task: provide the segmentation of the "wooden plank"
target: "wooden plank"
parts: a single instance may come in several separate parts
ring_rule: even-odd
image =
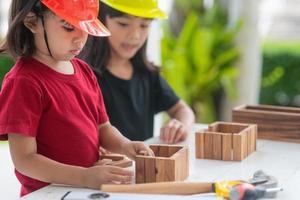
[[[155,163],[156,175],[155,180],[156,178],[156,182],[163,182],[168,180],[168,179],[167,175],[170,175],[170,172],[166,172],[169,171],[165,168],[167,167],[166,158],[157,158]],[[174,163],[174,173],[175,171],[175,161]],[[169,176],[172,177],[172,176],[173,175]],[[175,172],[174,175],[175,176]],[[175,177],[173,178],[175,179]]]
[[[105,159],[111,159],[113,161],[117,161],[122,160],[126,157],[125,156],[120,154],[115,154],[111,153],[109,154],[101,154],[99,157],[100,160]]]
[[[169,146],[168,150],[169,152],[168,153],[169,157],[171,157],[178,152],[184,147],[180,146],[175,146],[171,145],[173,146]]]
[[[159,150],[158,145],[150,145],[150,147],[154,153],[156,157],[157,155],[158,157],[159,153],[158,148]]]
[[[298,108],[287,107],[275,106],[268,106],[260,105],[258,106],[244,106],[233,109],[232,113],[232,117],[233,121],[237,122],[253,124],[258,124],[258,138],[275,140],[288,141],[300,143],[300,109]]]
[[[143,156],[137,156],[135,160],[135,169],[136,183],[145,183],[145,157]]]
[[[234,134],[232,135],[233,141],[233,160],[236,161],[241,161],[243,157],[242,146],[242,136],[239,134]]]
[[[156,157],[170,157],[169,154],[169,146],[165,146],[162,145],[158,146],[158,156]]]
[[[232,156],[232,134],[226,133],[222,133],[222,160],[227,161],[231,161],[233,159]]]
[[[195,150],[196,158],[200,159],[204,158],[204,133],[202,132],[196,132],[195,135]]]
[[[179,155],[180,159],[179,160],[179,165],[176,165],[180,167],[180,175],[178,179],[175,180],[178,181],[182,181],[186,179],[189,175],[189,149],[186,147],[184,147],[184,148],[180,150]]]
[[[247,131],[243,131],[240,133],[242,137],[242,144],[241,142],[242,146],[242,151],[241,149],[242,153],[242,159],[246,158],[248,155],[248,147],[247,136],[248,132]]]
[[[204,144],[204,158],[209,159],[213,159],[213,154],[212,150],[213,146],[213,138],[211,133],[209,132],[207,133],[205,133],[204,136],[205,143]]]
[[[156,158],[154,157],[147,157],[149,158],[145,158],[145,183],[149,183],[156,182]]]
[[[218,160],[222,160],[222,135],[219,133],[212,133],[212,158]]]

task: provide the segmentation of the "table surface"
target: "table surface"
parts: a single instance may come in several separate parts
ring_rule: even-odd
[[[278,179],[279,185],[283,188],[283,192],[279,192],[276,199],[282,199],[287,200],[298,199],[300,188],[300,144],[266,140],[257,140],[257,150],[242,161],[225,161],[201,159],[195,159],[195,153],[194,134],[191,133],[185,142],[179,143],[179,145],[185,145],[189,146],[190,152],[190,174],[186,181],[197,182],[212,182],[222,180],[234,180],[238,179],[247,180],[253,176],[254,172],[260,169],[270,175],[274,176]],[[21,198],[21,199],[32,200],[48,200],[60,199],[66,192],[70,191],[74,195],[79,197],[72,200],[79,199],[90,199],[81,197],[81,195],[89,196],[87,195],[100,191],[80,188],[62,186],[50,185]],[[152,195],[145,195],[141,196],[132,194],[123,194],[118,196],[118,194],[113,194],[107,199],[120,199],[141,199],[146,200],[154,197]],[[210,194],[211,195],[197,195],[193,197],[184,197],[187,199],[219,199],[214,196]],[[159,144],[160,142],[158,138],[153,138],[146,141],[149,144]],[[206,127],[202,125],[194,125],[193,131]],[[174,195],[171,199],[177,199]],[[160,199],[158,195],[156,199]]]

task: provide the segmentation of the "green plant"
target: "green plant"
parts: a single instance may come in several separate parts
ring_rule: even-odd
[[[265,41],[263,48],[263,59],[262,76],[260,94],[260,103],[263,104],[277,105],[292,106],[300,106],[300,77],[299,79],[300,70],[299,66],[300,60],[300,42],[283,42]]]
[[[227,26],[227,14],[216,0],[212,8],[206,9],[204,7],[202,1],[180,1],[175,1],[175,10],[178,12],[176,20],[180,16],[184,18],[183,25],[179,28],[172,28],[172,24],[164,24],[164,35],[161,42],[162,58],[162,69],[163,75],[181,98],[182,98],[195,110],[198,122],[210,123],[216,119],[216,107],[214,99],[220,92],[225,92],[227,96],[233,98],[236,94],[235,84],[234,81],[238,71],[234,64],[238,57],[239,53],[234,43],[235,38],[241,24],[231,27]]]
[[[0,87],[1,89],[2,82],[5,75],[10,69],[13,65],[14,63],[13,59],[7,56],[1,55],[0,56]]]

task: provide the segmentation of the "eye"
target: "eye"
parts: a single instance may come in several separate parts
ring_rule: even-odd
[[[129,25],[127,23],[121,22],[116,22],[122,27],[127,27]]]
[[[141,24],[141,28],[145,29],[149,27],[149,24]]]
[[[68,22],[64,22],[63,27],[67,32],[71,32],[74,31],[75,27],[69,23]]]

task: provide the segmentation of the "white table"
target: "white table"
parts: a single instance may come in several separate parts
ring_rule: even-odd
[[[195,159],[195,155],[194,134],[191,134],[186,141],[180,144],[189,146],[190,150],[190,175],[186,181],[211,182],[221,180],[232,180],[239,179],[248,180],[257,169],[262,169],[268,174],[275,176],[279,182],[279,186],[283,187],[284,191],[278,193],[277,199],[288,200],[292,200],[299,199],[300,185],[300,144],[265,140],[258,140],[257,151],[253,153],[241,162],[237,162],[200,159]],[[80,188],[64,187],[50,185],[26,196],[20,199],[33,200],[50,200],[60,199],[67,191],[78,192],[86,194],[94,193],[99,191]],[[111,196],[108,200],[119,199],[141,199],[146,200],[151,198],[154,199],[152,195],[142,197],[137,195],[124,194],[122,197]],[[216,197],[209,195],[203,196],[194,196],[198,198],[194,198],[190,197],[189,199],[217,199]],[[159,143],[159,138],[153,138],[146,141],[149,144]],[[204,126],[198,126],[193,129],[196,129]],[[174,196],[172,199],[176,199]]]

